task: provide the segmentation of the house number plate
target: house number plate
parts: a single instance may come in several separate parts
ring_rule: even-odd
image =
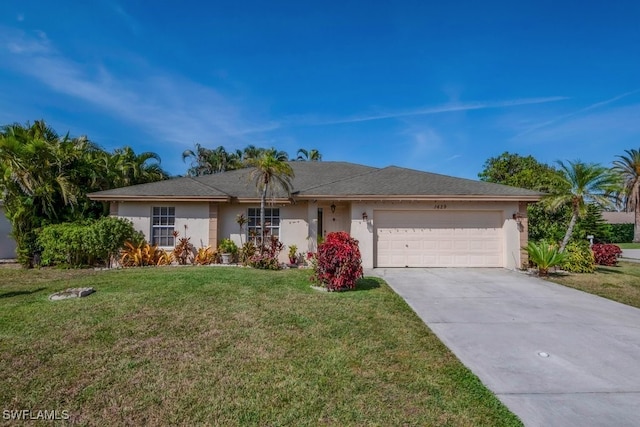
[[[447,208],[447,205],[445,204],[441,204],[437,203],[434,205],[434,209],[438,210],[442,210]]]

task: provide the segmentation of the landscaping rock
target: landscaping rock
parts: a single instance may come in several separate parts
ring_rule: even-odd
[[[71,288],[52,294],[49,298],[49,300],[53,301],[66,299],[73,298],[85,297],[95,292],[94,288],[88,287],[86,288]]]

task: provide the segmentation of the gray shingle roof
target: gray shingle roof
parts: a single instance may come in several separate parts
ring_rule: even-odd
[[[110,196],[118,196],[133,197],[137,196],[144,197],[173,197],[177,196],[192,197],[210,197],[215,198],[222,197],[229,198],[228,194],[216,188],[197,181],[196,179],[189,177],[181,177],[162,181],[125,187],[113,189],[92,193],[88,196],[98,196],[102,198]]]
[[[388,195],[417,196],[449,196],[453,195],[462,196],[537,196],[542,193],[529,190],[503,185],[454,177],[392,166],[381,169],[377,169],[369,173],[327,185],[318,185],[304,190],[302,194],[313,195],[366,195],[381,196]]]
[[[408,196],[425,197],[434,196],[486,196],[531,199],[539,198],[542,193],[524,189],[391,166],[382,169],[345,162],[323,162],[290,162],[295,174],[293,181],[293,196],[299,198],[320,197],[381,196],[379,197]],[[104,200],[141,197],[193,198],[258,198],[258,193],[250,175],[252,169],[244,169],[192,178],[188,177],[176,178],[160,182],[133,186],[93,193],[89,197]],[[287,197],[284,193],[277,197]]]

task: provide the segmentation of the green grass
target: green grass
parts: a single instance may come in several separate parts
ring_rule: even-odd
[[[109,271],[0,269],[0,400],[2,409],[68,410],[73,422],[88,425],[337,425],[392,425],[509,426],[522,425],[436,337],[395,293],[378,278],[361,279],[355,292],[323,293],[310,289],[307,271],[293,270],[274,272],[238,268],[172,267]],[[51,302],[46,297],[57,290],[92,285],[98,292],[86,298]]]
[[[640,243],[615,243],[622,249],[640,249]]]
[[[597,295],[629,305],[640,308],[640,263],[620,262],[618,266],[612,267],[608,267],[598,266],[595,273],[591,274],[582,274],[574,273],[563,275],[550,275],[548,280],[570,287]]]

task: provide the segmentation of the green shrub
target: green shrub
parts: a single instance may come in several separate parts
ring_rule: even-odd
[[[122,218],[108,217],[104,217],[91,224],[89,232],[89,237],[90,251],[97,261],[110,267],[112,261],[119,253],[127,240],[136,244],[144,243],[144,234],[134,229],[132,222]]]
[[[633,241],[634,231],[634,224],[607,224],[610,231],[610,243],[630,243]]]
[[[38,233],[38,242],[42,249],[41,258],[41,264],[45,266],[61,265],[72,267],[77,267],[100,264],[110,266],[112,260],[119,252],[126,241],[140,242],[144,240],[142,234],[134,229],[132,223],[125,219],[110,217],[105,217],[98,220],[56,224],[43,227]]]
[[[564,253],[558,252],[558,248],[543,241],[538,243],[536,243],[529,241],[526,249],[528,253],[530,262],[537,266],[539,276],[547,276],[549,268],[559,265],[563,262],[566,256]]]
[[[220,253],[228,253],[234,255],[238,252],[238,248],[235,242],[228,238],[224,238],[220,243],[218,247],[219,254]]]
[[[566,246],[564,254],[565,254],[565,258],[563,262],[559,264],[559,267],[568,272],[581,273],[593,273],[595,270],[595,261],[593,252],[589,246],[588,242],[584,241],[582,242],[571,242]]]
[[[91,240],[89,223],[60,223],[62,224],[49,225],[42,228],[38,233],[38,242],[42,249],[41,258],[40,263],[45,266],[62,265],[73,267],[90,265],[93,261],[91,254],[90,240]]]

